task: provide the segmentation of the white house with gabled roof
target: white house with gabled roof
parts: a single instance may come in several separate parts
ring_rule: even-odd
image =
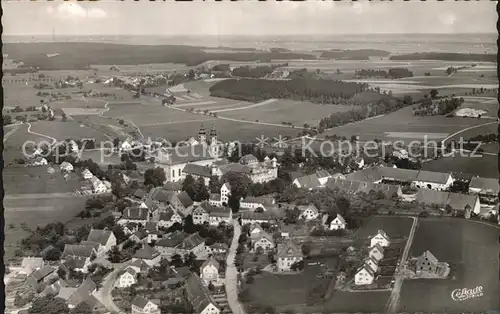
[[[301,212],[300,215],[301,218],[306,220],[307,221],[312,220],[318,218],[319,214],[319,210],[312,204],[308,205],[302,206],[298,206],[299,211]]]
[[[82,177],[87,180],[89,180],[94,176],[90,170],[86,169],[85,168],[82,172]]]
[[[355,275],[355,284],[358,285],[367,285],[372,284],[375,278],[375,274],[371,268],[366,264],[365,264],[360,268],[358,269]]]
[[[364,264],[367,265],[372,269],[373,273],[376,273],[378,269],[378,261],[373,257],[369,256],[364,260]]]
[[[329,216],[330,215],[326,215],[325,226],[327,228],[330,230],[341,230],[345,229],[347,225],[345,220],[340,214],[336,214],[336,215],[332,220]],[[327,222],[331,219],[331,220],[329,223]]]
[[[62,162],[60,166],[60,170],[63,171],[70,172],[74,170],[74,168],[72,164],[68,162],[64,161],[65,162]]]
[[[378,244],[383,247],[386,247],[390,245],[390,240],[387,234],[382,230],[378,230],[378,231],[375,235],[371,237],[370,242],[370,247],[372,247],[376,244]]]
[[[231,187],[229,183],[227,182],[223,184],[220,190],[220,199],[222,203],[228,203],[228,199],[231,192]]]
[[[369,249],[369,253],[368,251],[369,257],[370,257],[376,260],[377,262],[384,258],[384,248],[377,243],[375,245],[370,248]]]

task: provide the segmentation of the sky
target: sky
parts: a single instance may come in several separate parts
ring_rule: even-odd
[[[172,2],[167,0],[166,2],[102,1],[97,2],[15,1],[2,2],[4,13],[2,19],[4,35],[58,35],[253,35],[302,35],[315,34],[319,35],[385,33],[496,33],[496,2],[488,1],[458,2],[453,1],[435,2],[382,2],[378,1],[342,2],[311,1],[303,2],[262,2],[250,1],[228,2]]]

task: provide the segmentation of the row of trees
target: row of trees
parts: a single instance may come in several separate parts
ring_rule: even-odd
[[[211,96],[227,98],[248,101],[261,101],[274,98],[301,100],[308,100],[313,102],[334,104],[338,99],[347,99],[367,89],[368,85],[362,84],[335,80],[319,79],[302,79],[280,80],[250,79],[243,79],[239,80],[233,79],[218,82],[210,88]]]
[[[455,110],[464,102],[464,98],[450,98],[452,99],[447,99],[436,101],[430,99],[426,99],[413,109],[413,114],[417,116],[423,116],[444,115],[449,114]]]

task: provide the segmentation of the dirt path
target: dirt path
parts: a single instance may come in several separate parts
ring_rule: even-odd
[[[31,134],[34,134],[40,136],[45,137],[51,140],[52,141],[51,145],[54,145],[57,141],[57,139],[48,135],[35,132],[31,131],[31,129],[32,125],[30,123],[26,122],[26,123],[28,126],[27,132]]]
[[[248,109],[254,108],[267,105],[277,101],[278,99],[271,98],[271,99],[266,100],[258,103],[245,106],[241,107],[231,108],[215,110],[211,111],[217,113],[221,112],[234,111]]]
[[[233,220],[234,231],[233,236],[232,242],[227,256],[226,265],[225,285],[228,303],[231,310],[233,314],[245,314],[244,308],[238,299],[238,291],[237,276],[238,272],[234,263],[236,252],[238,245],[238,240],[241,233],[241,226],[237,220]]]

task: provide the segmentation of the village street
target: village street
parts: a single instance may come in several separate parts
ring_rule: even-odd
[[[238,272],[234,263],[235,260],[236,250],[238,246],[238,240],[240,236],[241,232],[241,227],[238,221],[234,219],[233,222],[234,232],[232,242],[227,256],[226,263],[225,285],[228,303],[233,314],[245,314],[244,308],[238,300],[238,291],[237,276]]]
[[[116,280],[119,273],[127,267],[132,261],[127,262],[122,264],[113,264],[114,270],[105,277],[102,283],[101,288],[97,291],[96,296],[97,299],[110,311],[117,314],[121,312],[120,310],[113,301],[112,295],[112,291]]]
[[[395,282],[389,298],[388,302],[386,306],[386,313],[395,313],[399,302],[400,294],[402,285],[404,279],[399,269],[401,267],[405,267],[408,256],[413,240],[414,235],[418,224],[418,218],[414,217],[410,217],[414,220],[409,234],[408,239],[399,263],[399,267],[395,269],[394,279],[395,277]]]

